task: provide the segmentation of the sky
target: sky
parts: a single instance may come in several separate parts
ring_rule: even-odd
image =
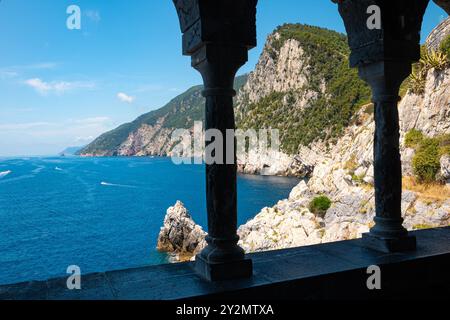
[[[170,0],[0,0],[0,156],[53,155],[70,146],[83,146],[99,135],[146,112],[159,108],[190,87],[201,83],[201,77],[190,65],[190,58],[181,55],[181,34],[175,9]],[[238,73],[252,72],[257,62],[267,36],[279,25],[286,23],[303,23],[346,32],[336,7],[330,0],[259,0],[257,21],[258,47],[250,52],[249,61]],[[424,38],[447,14],[432,2],[426,14],[422,30]],[[66,22],[69,17],[67,7],[75,5],[81,9],[81,29],[68,29]]]

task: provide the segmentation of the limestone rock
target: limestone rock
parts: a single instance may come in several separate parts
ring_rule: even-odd
[[[441,169],[440,170],[440,178],[448,184],[450,184],[450,155],[445,155],[441,157],[440,162]]]
[[[300,147],[296,156],[290,156],[280,152],[271,152],[262,155],[258,151],[238,161],[241,171],[249,173],[283,175],[292,174],[308,178],[300,182],[291,192],[288,199],[282,200],[271,208],[265,208],[252,219],[238,229],[240,244],[247,252],[280,249],[341,240],[355,239],[372,228],[375,213],[373,151],[373,144],[375,125],[373,116],[366,113],[364,105],[356,116],[359,119],[346,128],[344,134],[331,146],[318,141],[307,147]],[[450,68],[439,72],[432,70],[428,73],[424,95],[406,94],[399,105],[401,128],[402,156],[403,174],[407,176],[412,174],[411,162],[415,151],[403,145],[404,137],[409,130],[416,129],[431,137],[450,133]],[[300,45],[293,41],[289,41],[280,49],[281,55],[276,62],[270,55],[270,50],[265,50],[258,66],[243,89],[238,99],[256,101],[273,91],[283,91],[303,85],[302,78],[308,78],[296,60],[303,55]],[[429,200],[420,193],[403,189],[401,208],[405,226],[410,230],[432,227],[448,226],[450,222],[450,200]],[[161,247],[168,251],[185,252],[196,252],[203,247],[205,233],[190,220],[188,228],[180,227],[182,219],[176,217],[187,215],[187,211],[178,205],[170,209],[160,236]],[[318,195],[327,195],[332,201],[332,205],[323,218],[314,215],[309,209],[310,202]],[[442,156],[440,175],[448,184],[450,177],[450,156]],[[283,65],[291,71],[286,74],[280,69]]]
[[[169,208],[166,215],[163,226],[160,231],[158,239],[157,249],[162,252],[167,252],[171,254],[176,261],[189,260],[202,250],[206,245],[205,238],[206,234],[201,227],[195,223],[182,203],[179,200],[174,206]]]
[[[289,196],[289,200],[294,201],[307,197],[311,194],[310,193],[307,183],[303,180],[295,187],[294,187]]]
[[[247,82],[237,97],[237,106],[245,105],[257,102],[273,92],[286,92],[291,90],[300,89],[307,84],[308,80],[307,65],[307,60],[304,56],[304,51],[301,45],[297,40],[291,39],[286,41],[278,51],[274,45],[280,37],[279,33],[274,33],[268,37],[266,44],[255,70],[250,74]],[[238,117],[241,110],[238,107]]]

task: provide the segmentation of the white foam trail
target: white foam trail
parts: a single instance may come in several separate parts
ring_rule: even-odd
[[[8,171],[0,172],[0,178],[2,178],[10,174],[11,173],[13,172],[9,170]]]
[[[116,184],[105,182],[101,182],[101,185],[104,186],[116,187],[129,188],[137,188],[134,186],[130,186],[126,185]]]
[[[34,174],[38,174],[39,173],[44,169],[46,168],[43,166],[38,166],[36,169],[32,170],[33,175]]]
[[[55,170],[58,171],[62,171],[64,170],[58,167],[55,167]]]

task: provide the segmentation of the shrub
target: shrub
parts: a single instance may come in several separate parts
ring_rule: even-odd
[[[356,170],[358,167],[358,165],[357,160],[355,155],[352,155],[348,161],[344,164],[344,169],[348,171],[348,173],[352,175]]]
[[[439,144],[439,139],[435,138],[426,138],[422,140],[422,141],[412,161],[413,171],[419,183],[430,183],[435,182],[436,176],[440,169]]]
[[[440,51],[450,57],[450,35],[448,35],[441,43],[440,47]]]
[[[444,155],[450,155],[450,134],[445,134],[439,137],[438,136],[439,144],[439,156],[441,157]]]
[[[375,110],[375,105],[372,103],[371,103],[365,107],[364,112],[365,113],[369,115],[373,115]]]
[[[436,51],[432,50],[430,51],[426,51],[421,60],[424,63],[428,70],[432,68],[433,68],[439,71],[444,69],[448,67],[449,62],[448,58],[446,54],[440,51]]]
[[[414,129],[411,130],[406,133],[405,138],[405,145],[406,147],[416,149],[420,144],[423,141],[424,137],[423,133],[421,131]]]
[[[440,71],[446,69],[450,64],[449,54],[445,49],[441,49],[437,51],[433,50],[429,50],[422,46],[421,49],[421,57],[420,61],[413,66],[413,71],[407,81],[408,87],[412,93],[419,95],[423,95],[425,88],[427,75],[430,69],[434,69]],[[446,48],[447,44],[441,43]]]
[[[318,196],[312,200],[309,206],[310,211],[315,214],[317,215],[324,216],[329,208],[330,208],[332,203],[330,199],[328,197],[324,196]]]
[[[408,80],[408,87],[411,91],[413,93],[417,95],[423,95],[425,91],[426,81],[426,73],[424,73],[424,69],[417,64],[413,66],[413,71],[410,76]]]
[[[352,181],[353,181],[358,184],[364,184],[364,181],[365,175],[359,176],[355,174],[353,174],[352,177]]]
[[[415,230],[420,230],[429,229],[433,228],[433,226],[426,224],[416,224],[418,225],[414,225],[413,228]]]

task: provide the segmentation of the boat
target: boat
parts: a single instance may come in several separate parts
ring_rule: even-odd
[[[0,178],[2,178],[6,176],[12,172],[12,171],[9,170],[7,171],[0,172]]]

